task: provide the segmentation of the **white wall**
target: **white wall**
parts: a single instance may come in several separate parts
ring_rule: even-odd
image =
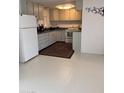
[[[98,7],[103,7],[104,5],[104,1],[102,0],[83,0],[83,8],[82,23],[82,32],[81,51],[83,53],[91,53],[100,54],[104,54],[104,17],[98,14],[90,13],[92,12],[88,13],[85,8],[88,7],[95,7],[93,6],[100,8]]]

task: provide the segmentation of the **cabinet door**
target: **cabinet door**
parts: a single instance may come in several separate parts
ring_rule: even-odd
[[[67,10],[60,10],[59,12],[59,16],[60,20],[69,20],[70,14],[69,13],[69,9],[65,9]]]
[[[38,34],[38,38],[39,50],[40,50],[47,47],[48,45],[49,47],[49,34],[47,33],[43,33],[39,35]]]
[[[65,41],[65,31],[61,31],[61,41]]]
[[[58,21],[59,19],[59,11],[61,10],[55,9],[50,9],[50,20],[54,21]]]
[[[20,13],[23,14],[27,14],[27,0],[20,0]]]
[[[56,31],[56,38],[57,36],[56,40],[58,41],[61,41],[61,31]]]
[[[82,12],[80,10],[76,10],[76,16],[75,20],[81,20],[82,16]]]
[[[65,18],[65,10],[60,10],[59,12],[59,16],[60,20],[64,20]]]
[[[53,42],[52,36],[52,32],[49,32],[49,42],[48,40],[49,44],[50,46]]]
[[[82,10],[83,6],[83,0],[76,0],[76,9],[78,10]]]
[[[73,48],[75,52],[81,52],[81,32],[73,32],[73,41],[72,45],[73,43]]]
[[[65,31],[58,31],[56,32],[57,34],[57,41],[65,41]]]
[[[55,43],[57,40],[57,34],[55,30],[53,33],[53,39]]]
[[[50,44],[53,44],[55,41],[55,37],[54,39],[55,35],[54,32],[49,32],[49,40]]]
[[[59,10],[58,9],[54,9],[53,12],[53,19],[55,20],[59,20]]]
[[[70,9],[70,20],[75,20],[76,15],[76,11],[73,7],[73,9]]]
[[[38,4],[34,3],[34,14],[37,18],[38,20]]]
[[[44,8],[43,11],[43,16],[44,26],[48,27],[50,25],[49,14],[49,8]]]
[[[29,15],[33,15],[33,3],[32,2],[28,0],[27,5],[27,11]]]
[[[69,20],[70,18],[69,9],[66,9],[64,13],[64,20]]]
[[[40,4],[39,6],[39,19],[42,20],[43,20],[43,8]]]
[[[50,9],[49,14],[50,12],[50,20],[54,20],[54,16],[53,18],[54,14],[53,12],[54,10],[55,9]]]

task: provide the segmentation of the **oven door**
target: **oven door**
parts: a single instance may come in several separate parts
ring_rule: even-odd
[[[71,31],[67,31],[66,34],[67,39],[68,38],[72,38],[72,32]]]
[[[68,43],[72,43],[72,39],[73,33],[74,32],[68,31],[66,33],[66,42]]]

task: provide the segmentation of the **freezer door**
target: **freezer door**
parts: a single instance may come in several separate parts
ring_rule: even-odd
[[[20,56],[20,62],[25,62],[30,59],[36,56],[37,54],[38,56],[38,42],[37,33],[37,29],[35,28],[32,28],[28,29],[20,29],[20,34],[19,32],[20,36],[20,40],[19,38],[20,42],[18,43],[20,43],[19,47],[21,48],[19,48],[20,52],[19,50]]]
[[[37,25],[36,17],[32,15],[21,15],[23,16],[19,16],[19,27],[20,29],[27,28],[34,28],[35,27],[36,29]]]

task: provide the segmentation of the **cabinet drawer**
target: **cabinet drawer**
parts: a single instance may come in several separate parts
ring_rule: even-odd
[[[41,40],[48,39],[49,35],[48,37],[48,34],[40,34],[42,35],[38,35],[38,40]]]
[[[43,34],[39,34],[38,37],[41,38],[39,37],[44,37],[48,36],[48,33],[41,33]]]
[[[45,39],[38,40],[38,43],[41,43],[46,42],[50,39],[46,38],[43,38]]]

